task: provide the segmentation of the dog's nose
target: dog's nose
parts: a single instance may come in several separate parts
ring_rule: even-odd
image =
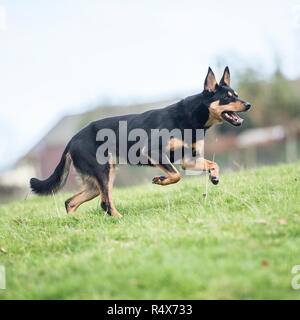
[[[247,102],[246,101],[245,106],[246,110],[249,110],[251,106],[251,104]]]

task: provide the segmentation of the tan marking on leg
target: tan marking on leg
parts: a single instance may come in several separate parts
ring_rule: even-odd
[[[154,177],[155,181],[157,180],[157,182],[154,182],[160,185],[167,185],[177,183],[181,178],[181,176],[177,169],[172,165],[172,166],[176,172],[170,172],[166,170],[163,166],[157,165],[157,167],[158,167],[162,170],[167,174],[167,178],[163,180],[156,179],[161,177]]]
[[[84,182],[82,186],[80,191],[72,197],[66,201],[66,207],[67,213],[70,213],[75,212],[80,205],[85,202],[93,199],[97,196],[99,195],[99,191],[94,185],[87,182]]]
[[[181,166],[183,170],[189,169],[205,171],[208,171],[210,174],[211,181],[214,183],[219,181],[219,167],[217,163],[207,160],[203,158],[199,158],[195,160],[197,161],[189,162],[185,161],[185,159],[183,159]]]
[[[161,180],[159,176],[155,176],[153,179],[153,183],[161,185],[167,185],[176,183],[181,179],[181,175],[171,162],[169,164],[174,170],[176,172],[171,172],[169,171],[161,165],[156,163],[148,155],[148,159],[157,167],[164,171],[167,175],[166,179],[162,180]]]
[[[120,218],[122,218],[122,216],[116,209],[113,203],[112,196],[113,182],[114,166],[111,162],[110,165],[109,175],[108,190],[108,195],[109,199],[108,199],[111,211],[111,215]]]

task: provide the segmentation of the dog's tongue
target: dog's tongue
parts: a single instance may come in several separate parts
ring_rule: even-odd
[[[243,121],[243,119],[238,116],[238,115],[231,111],[229,111],[225,113],[225,117],[230,120],[236,122],[234,123],[241,124]]]

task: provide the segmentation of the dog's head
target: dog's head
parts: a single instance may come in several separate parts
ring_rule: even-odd
[[[213,72],[210,67],[205,80],[204,87],[204,91],[203,93],[208,103],[209,113],[209,118],[205,125],[207,128],[215,123],[226,121],[235,126],[240,126],[244,120],[236,112],[244,112],[250,109],[251,105],[247,102],[240,99],[238,96],[237,92],[230,87],[230,74],[229,69],[230,68],[226,67],[221,80],[218,85]]]

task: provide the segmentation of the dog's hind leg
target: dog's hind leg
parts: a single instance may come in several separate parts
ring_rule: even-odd
[[[101,197],[101,205],[102,209],[108,213],[110,215],[116,217],[121,218],[122,216],[116,209],[113,203],[112,197],[113,179],[114,169],[114,165],[111,163],[106,163],[108,164],[101,165],[97,167],[97,172],[95,172],[98,187],[100,191]]]
[[[83,180],[82,186],[79,192],[67,200],[65,201],[65,205],[67,213],[70,213],[75,212],[80,205],[85,202],[93,199],[99,195],[99,190],[96,183],[93,178],[85,177]]]

